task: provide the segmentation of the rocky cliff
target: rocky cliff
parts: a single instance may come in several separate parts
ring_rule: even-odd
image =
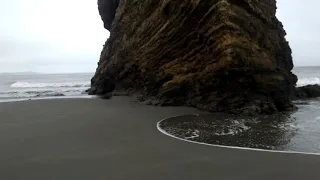
[[[224,111],[234,113],[243,113],[256,114],[290,110],[293,108],[291,100],[294,94],[294,88],[297,78],[291,71],[293,67],[291,50],[285,38],[286,34],[281,22],[276,18],[276,0],[122,0],[98,0],[99,10],[106,29],[110,30],[110,36],[103,48],[97,70],[92,80],[92,86],[89,93],[102,95],[111,92],[116,88],[142,94],[142,100],[148,100],[150,104],[171,105],[187,105],[211,111]]]

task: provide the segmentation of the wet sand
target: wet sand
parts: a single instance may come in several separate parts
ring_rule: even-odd
[[[300,102],[298,105],[300,110],[293,112],[280,113],[273,115],[264,115],[256,117],[249,117],[221,114],[198,115],[169,118],[159,123],[159,126],[167,133],[176,137],[191,141],[216,145],[255,148],[267,150],[286,151],[290,151],[308,153],[320,153],[320,101],[316,99]]]
[[[72,179],[83,180],[119,179],[142,180],[140,179],[167,180],[215,179],[224,180],[232,179],[245,180],[276,180],[288,179],[292,180],[311,179],[318,179],[318,168],[320,164],[320,157],[315,155],[275,153],[212,147],[189,143],[169,137],[157,131],[156,124],[160,119],[183,114],[204,113],[191,108],[177,107],[157,107],[138,104],[127,97],[115,97],[111,100],[89,99],[63,99],[0,103],[0,178],[7,180],[68,180]]]

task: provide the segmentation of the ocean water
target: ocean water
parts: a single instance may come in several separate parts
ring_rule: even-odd
[[[299,80],[298,79],[297,86],[302,86],[310,84],[320,84],[320,66],[311,66],[309,67],[295,67],[293,70],[293,72],[297,75]]]
[[[30,73],[0,73],[0,101],[10,101],[22,99],[32,99],[36,98],[53,97],[70,97],[83,96],[87,94],[84,91],[90,87],[90,80],[94,73],[84,73],[62,74],[52,74]],[[301,86],[309,84],[320,84],[320,67],[298,67],[294,69],[294,73],[298,75],[299,79],[297,86]]]
[[[201,114],[198,116],[192,115],[180,117],[175,117],[164,120],[158,124],[162,131],[173,136],[190,141],[218,145],[261,149],[281,151],[291,151],[309,153],[316,153],[320,154],[320,99],[314,99],[312,100],[306,101],[302,104],[298,105],[298,112],[282,113],[271,115],[266,115],[254,117],[244,117],[225,114],[213,113],[215,114]]]
[[[52,74],[30,73],[0,73],[0,102],[7,101],[13,101],[23,99],[45,98],[56,97],[73,97],[84,96],[86,95],[85,90],[90,87],[90,80],[94,73],[84,73],[62,74]]]

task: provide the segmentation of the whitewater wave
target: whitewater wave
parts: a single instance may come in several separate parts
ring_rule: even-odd
[[[298,87],[307,85],[320,84],[320,78],[316,77],[310,77],[308,78],[302,78],[298,80],[297,85]]]
[[[18,82],[20,81],[13,83],[9,86],[12,88],[51,88],[68,87],[90,87],[90,82],[74,82],[58,83],[54,83],[30,82]]]
[[[0,101],[3,100],[13,99],[32,98],[51,97],[57,97],[68,96],[68,97],[85,95],[87,94],[84,90],[78,89],[80,90],[53,90],[35,91],[22,91],[0,92]]]

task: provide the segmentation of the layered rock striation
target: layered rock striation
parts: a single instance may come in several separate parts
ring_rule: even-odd
[[[92,86],[89,93],[102,95],[111,92],[115,89],[119,89],[141,93],[144,101],[152,99],[151,103],[163,105],[187,105],[214,112],[219,111],[254,114],[269,113],[290,110],[294,107],[291,100],[294,95],[297,78],[291,71],[293,67],[291,50],[285,38],[286,33],[281,22],[276,17],[276,0],[270,0],[133,0],[98,0],[99,11],[105,26],[110,32],[110,36],[103,48],[96,72],[92,80]]]

